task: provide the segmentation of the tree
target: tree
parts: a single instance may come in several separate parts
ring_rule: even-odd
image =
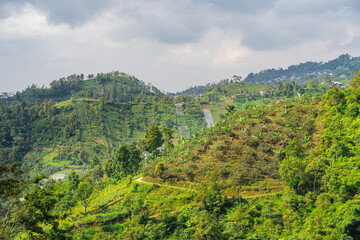
[[[172,148],[173,146],[172,141],[171,141],[173,137],[173,134],[176,132],[172,129],[164,127],[163,130],[164,140],[165,144],[165,148]]]
[[[136,215],[143,209],[144,201],[142,197],[135,198],[134,199],[132,195],[127,195],[124,199],[122,203],[123,207],[128,211],[128,215],[130,228],[131,228],[132,218],[135,214]]]
[[[19,169],[20,162],[16,162],[11,164],[3,166],[0,166],[0,216],[0,239],[13,239],[22,228],[23,226],[20,220],[23,216],[27,210],[27,204],[19,200],[21,193],[25,190],[29,188],[31,184],[38,183],[44,176],[42,175],[30,180],[25,180],[24,175],[26,171]]]
[[[113,160],[111,159],[107,159],[109,160],[106,160],[105,164],[104,171],[107,177],[111,177],[111,176],[113,172]]]
[[[0,194],[1,198],[6,198],[17,197],[25,187],[27,183],[23,178],[25,171],[21,170],[18,168],[20,164],[19,162],[17,162],[4,166],[0,166]]]
[[[138,170],[143,159],[142,158],[141,153],[136,147],[134,144],[127,145],[125,144],[121,144],[114,157],[112,163],[112,176],[115,177],[120,178],[122,174],[127,175],[135,173]]]
[[[152,125],[146,134],[145,139],[145,143],[146,149],[147,151],[152,152],[161,146],[164,142],[162,134],[158,126],[154,125]]]
[[[0,212],[1,215],[0,220],[0,239],[12,239],[19,231],[19,224],[18,220],[22,215],[24,213],[25,209],[21,207],[19,201],[15,201],[18,199],[21,191],[28,187],[27,186],[26,181],[23,180],[24,171],[17,168],[21,164],[18,162],[17,162],[4,166],[0,166],[0,192],[2,207],[1,205]]]
[[[89,171],[89,173],[92,179],[92,181],[98,182],[99,180],[103,178],[104,175],[104,171],[101,165],[97,165]]]
[[[85,151],[81,150],[80,151],[78,155],[79,161],[79,162],[83,163],[83,164],[87,162],[87,156],[85,155],[87,155]]]
[[[224,207],[226,203],[226,198],[222,195],[221,191],[222,187],[220,183],[219,182],[219,174],[215,171],[211,171],[207,173],[205,181],[200,184],[199,187],[199,191],[197,197],[198,201],[201,201],[203,209],[204,209],[219,216],[220,214],[224,209]]]
[[[27,213],[20,219],[32,239],[69,239],[69,237],[64,229],[59,228],[59,222],[63,217],[53,212],[54,209],[57,202],[56,198],[53,193],[53,187],[49,186],[42,189],[33,189],[25,196],[25,200],[28,208]]]
[[[92,161],[90,165],[90,167],[91,169],[97,167],[95,166],[101,165],[100,160],[95,156]]]
[[[91,185],[87,182],[81,182],[79,185],[77,190],[76,191],[76,195],[79,200],[83,202],[83,206],[84,206],[85,213],[87,213],[87,209],[86,211],[88,204],[88,198],[91,194],[92,193],[92,189]]]
[[[156,165],[155,170],[155,174],[159,176],[161,178],[165,170],[165,166],[164,166],[163,162],[160,162]]]
[[[64,129],[63,128],[63,133],[65,138],[69,138],[71,135],[71,133],[69,125],[66,125]]]
[[[310,188],[311,184],[309,184],[308,178],[309,178],[308,174],[305,172],[307,164],[303,159],[296,156],[290,156],[286,158],[285,158],[281,164],[280,163],[280,167],[279,171],[282,179],[285,184],[296,191],[298,193],[300,193],[304,190],[302,189],[306,189]]]
[[[77,189],[80,182],[79,175],[77,174],[73,171],[69,174],[68,179],[70,182],[70,186],[71,190],[75,191]]]
[[[233,82],[241,82],[242,78],[241,76],[233,75],[233,79],[232,77]]]
[[[212,214],[205,210],[203,210],[192,219],[191,222],[193,226],[194,232],[194,239],[200,239],[198,240],[207,239],[224,239],[219,224],[216,220]]]
[[[360,70],[358,71],[354,71],[354,77],[351,83],[350,82],[351,86],[355,89],[358,89],[360,86]]]

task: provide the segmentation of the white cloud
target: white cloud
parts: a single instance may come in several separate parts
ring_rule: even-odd
[[[160,88],[173,91],[180,90],[192,85],[204,84],[236,75],[246,76],[249,72],[270,68],[285,67],[289,65],[311,60],[325,61],[347,52],[353,55],[360,55],[360,49],[357,42],[360,38],[360,29],[357,25],[360,20],[359,8],[355,2],[348,1],[322,0],[315,3],[309,0],[298,2],[288,0],[264,1],[262,5],[255,1],[241,1],[229,0],[223,1],[201,0],[170,1],[162,0],[134,0],[108,1],[100,7],[97,1],[76,0],[76,5],[67,0],[64,2],[52,0],[46,2],[37,0],[30,4],[22,4],[22,0],[17,0],[15,4],[0,5],[0,12],[7,12],[0,19],[0,70],[2,74],[0,91],[19,90],[32,83],[47,84],[52,80],[75,73],[93,73],[117,70],[132,74]]]
[[[32,6],[27,4],[20,12],[14,11],[12,15],[4,19],[0,20],[0,39],[26,38],[41,37],[48,35],[62,34],[68,28],[64,25],[59,25],[55,26],[53,25],[49,25],[45,14],[33,8]]]

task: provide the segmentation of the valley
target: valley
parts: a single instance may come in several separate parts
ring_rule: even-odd
[[[0,181],[1,205],[0,238],[5,239],[359,239],[360,209],[359,155],[360,71],[342,75],[336,81],[329,73],[336,63],[345,61],[347,65],[335,68],[339,73],[350,66],[350,60],[356,65],[358,58],[340,58],[325,64],[310,64],[309,71],[324,72],[316,76],[307,75],[306,80],[297,81],[287,75],[279,76],[282,71],[263,71],[252,76],[263,76],[264,81],[241,80],[237,77],[200,87],[194,87],[178,93],[166,93],[125,73],[113,72],[86,78],[82,75],[73,75],[53,81],[49,88],[30,87],[24,91],[2,97],[0,105]],[[292,74],[300,72],[304,75],[304,64],[290,68]],[[272,81],[265,80],[273,76]]]

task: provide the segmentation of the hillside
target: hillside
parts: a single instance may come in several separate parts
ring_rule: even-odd
[[[162,152],[159,157],[149,159],[143,164],[137,156],[137,149],[130,145],[122,145],[113,157],[104,164],[94,160],[86,174],[80,177],[74,171],[66,181],[49,181],[44,188],[33,188],[25,197],[25,201],[30,207],[24,219],[41,228],[24,227],[29,230],[21,236],[58,236],[76,239],[155,239],[358,239],[360,219],[359,146],[360,72],[356,72],[351,88],[341,91],[336,88],[331,89],[319,100],[314,101],[303,97],[285,100],[274,105],[255,107],[234,112],[229,109],[226,119],[180,142],[177,147]],[[40,210],[53,218],[55,222],[48,222],[46,228],[40,224],[41,215],[36,215],[37,202],[49,203],[49,210]],[[135,164],[139,169],[140,176],[136,176]],[[122,157],[130,152],[129,158]],[[130,175],[123,174],[130,170]]]
[[[192,86],[185,90],[176,92],[173,96],[184,95],[199,96],[214,88],[221,87],[230,83],[238,82],[255,83],[262,83],[276,85],[278,82],[293,81],[300,85],[307,84],[310,79],[313,82],[340,82],[343,84],[348,85],[354,75],[353,71],[360,69],[360,57],[352,57],[348,54],[342,54],[337,58],[324,63],[325,62],[314,62],[310,61],[296,65],[292,65],[285,69],[281,68],[275,69],[265,69],[257,73],[251,73],[244,78],[234,75],[232,79],[225,79],[215,83],[210,83],[200,86]]]
[[[178,139],[187,138],[207,125],[211,126],[216,122],[225,118],[227,105],[232,105],[237,109],[247,109],[264,104],[272,104],[281,99],[298,96],[310,97],[324,93],[331,85],[327,84],[321,85],[314,84],[306,86],[287,82],[280,86],[239,82],[222,84],[208,89],[206,93],[196,98],[185,95],[173,97],[165,95],[155,88],[123,73],[114,72],[106,74],[98,74],[97,77],[84,80],[82,75],[72,75],[64,79],[54,81],[49,89],[32,87],[11,97],[2,98],[0,124],[0,131],[2,138],[0,154],[0,163],[6,164],[16,161],[23,161],[23,167],[35,173],[52,174],[56,173],[67,174],[73,170],[80,172],[85,171],[93,158],[108,159],[114,154],[120,143],[125,142],[137,144],[144,139],[146,131],[153,124],[173,130],[174,144]]]
[[[325,77],[326,78],[330,78],[334,81],[340,81],[347,80],[351,79],[354,75],[353,71],[360,69],[360,57],[352,57],[348,54],[343,54],[337,58],[324,63],[324,62],[310,62],[303,63],[296,65],[292,65],[285,69],[281,68],[277,69],[269,69],[263,70],[258,73],[250,73],[245,79],[244,77],[244,82],[249,82],[253,83],[260,82],[275,84],[278,82],[289,81],[293,80],[299,83],[306,83],[309,79],[314,80],[321,80]]]
[[[107,184],[105,189],[91,195],[89,203],[91,213],[81,215],[81,205],[75,206],[69,226],[88,236],[104,238],[114,236],[123,238],[154,239],[209,239],[277,239],[281,238],[318,239],[359,239],[359,200],[358,167],[360,163],[357,154],[359,143],[356,139],[358,131],[359,97],[359,88],[353,88],[342,92],[335,88],[324,95],[320,102],[310,102],[305,99],[289,100],[277,105],[239,111],[213,127],[202,131],[181,143],[172,151],[164,155],[143,169],[144,176],[139,180],[123,179],[120,184]],[[155,170],[160,168],[160,161],[165,166],[163,171]],[[359,74],[353,86],[359,86]],[[101,204],[97,196],[103,196]],[[116,200],[108,194],[114,194]]]
[[[168,124],[175,119],[176,124],[193,124],[197,121],[186,119],[187,114],[196,108],[200,113],[204,103],[200,98],[191,99],[187,96],[157,98],[139,103],[125,103],[83,98],[72,99],[54,104],[50,99],[34,105],[24,103],[1,105],[3,144],[1,153],[12,157],[29,147],[22,166],[41,173],[65,172],[69,175],[64,181],[42,180],[43,188],[33,183],[37,180],[26,180],[26,175],[14,165],[0,166],[0,176],[1,209],[9,211],[0,222],[0,238],[7,235],[31,239],[205,239],[359,239],[360,212],[359,153],[360,72],[356,72],[351,88],[342,91],[335,87],[319,98],[311,98],[306,92],[294,98],[287,98],[286,89],[276,88],[274,95],[283,99],[274,104],[264,105],[248,104],[241,108],[224,106],[224,118],[212,126],[200,130],[179,141],[177,147],[168,146],[162,151],[154,151],[147,159],[142,157],[140,143],[137,147],[130,142],[146,137],[146,141],[151,141],[150,133],[143,130],[154,123]],[[254,94],[262,87],[272,87],[264,84],[230,83],[231,89],[247,86],[249,97],[253,87]],[[213,96],[226,96],[224,91],[212,92]],[[288,83],[296,90],[300,90],[295,83]],[[322,89],[319,84],[313,91]]]
[[[202,114],[201,108],[195,104],[187,103],[187,109],[179,120],[175,112],[173,99],[169,98],[133,103],[118,103],[92,99],[78,98],[56,103],[51,100],[45,100],[41,103],[33,105],[26,105],[25,102],[8,106],[2,104],[1,113],[1,126],[0,130],[2,137],[0,156],[1,164],[7,164],[22,159],[25,168],[46,174],[50,174],[61,171],[60,173],[71,171],[71,169],[85,170],[95,156],[101,159],[106,159],[110,158],[121,142],[136,143],[145,138],[145,133],[152,124],[163,126],[175,130],[174,137],[179,139],[178,124],[187,127],[188,134],[195,132],[206,126]]]
[[[122,73],[115,72],[106,74],[100,74],[85,81],[82,75],[72,75],[66,78],[53,81],[50,88],[38,88],[34,86],[16,94],[12,97],[3,98],[0,104],[0,132],[2,139],[0,146],[0,165],[8,164],[15,161],[23,161],[23,167],[36,173],[52,174],[57,173],[68,173],[74,169],[80,172],[84,171],[94,157],[109,159],[121,142],[137,143],[143,139],[148,128],[153,124],[175,130],[173,138],[185,137],[181,134],[190,134],[197,131],[206,126],[200,106],[190,99],[187,100],[187,107],[179,120],[175,112],[174,99],[162,93],[153,86],[145,84],[134,77]],[[178,123],[186,129],[185,133],[179,132]]]
[[[163,173],[162,178],[170,183],[175,182],[180,184],[189,182],[198,183],[202,182],[208,172],[217,169],[224,185],[230,190],[236,190],[240,186],[246,186],[267,179],[280,180],[280,175],[278,169],[279,164],[285,156],[285,152],[289,145],[299,146],[308,149],[315,144],[312,138],[314,131],[314,120],[316,106],[300,99],[298,102],[286,101],[280,104],[270,106],[254,107],[248,110],[240,111],[219,122],[212,127],[194,134],[191,138],[178,145],[172,153],[163,157],[158,161],[163,161],[167,170]],[[155,178],[150,181],[155,181],[157,177],[151,170],[145,179]]]
[[[141,81],[136,78],[125,73],[121,73],[116,71],[117,72],[105,73],[107,74],[99,73],[95,78],[93,75],[89,75],[86,81],[83,74],[77,75],[76,74],[55,80],[50,83],[50,88],[38,88],[35,84],[21,92],[17,92],[13,97],[7,97],[6,100],[10,102],[19,102],[24,101],[34,103],[37,101],[41,102],[44,100],[53,100],[54,102],[58,102],[68,100],[72,98],[86,98],[116,102],[133,102],[138,101],[141,99],[149,99],[155,96],[160,97],[165,96],[158,89]]]

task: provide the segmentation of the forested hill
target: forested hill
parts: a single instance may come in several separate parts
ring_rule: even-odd
[[[89,75],[86,81],[83,75],[72,75],[52,82],[49,88],[39,88],[33,86],[11,97],[3,97],[0,103],[0,165],[8,164],[15,161],[21,161],[25,168],[48,174],[59,173],[67,173],[73,169],[84,170],[95,156],[104,159],[110,158],[114,151],[122,142],[137,143],[144,139],[147,130],[153,124],[173,130],[173,139],[187,138],[206,126],[225,118],[227,104],[237,109],[247,109],[257,105],[274,103],[279,99],[303,96],[309,98],[324,93],[333,86],[330,81],[325,84],[312,84],[302,85],[287,82],[277,86],[259,83],[255,84],[241,82],[237,79],[231,83],[224,80],[215,86],[208,87],[206,91],[201,97],[195,98],[185,95],[173,97],[161,93],[158,89],[124,73],[113,72],[105,74],[99,74],[95,77]]]
[[[292,65],[285,69],[281,68],[275,69],[266,69],[256,73],[250,73],[246,78],[242,79],[242,77],[235,75],[230,79],[224,79],[215,83],[210,83],[200,86],[191,86],[185,90],[176,92],[174,95],[192,95],[197,96],[207,92],[209,88],[214,88],[220,86],[226,85],[229,83],[241,81],[251,83],[256,83],[260,82],[273,84],[277,84],[277,82],[294,81],[299,84],[304,84],[309,80],[322,82],[323,81],[341,82],[350,83],[347,81],[353,77],[353,71],[360,69],[360,57],[352,57],[348,54],[343,54],[337,58],[324,63],[325,62],[314,62],[310,61],[296,65]]]
[[[360,69],[360,57],[352,57],[348,54],[343,54],[337,58],[324,63],[324,62],[310,62],[303,63],[296,65],[292,65],[285,69],[281,68],[275,69],[269,69],[263,70],[258,73],[250,73],[244,80],[245,82],[249,82],[253,83],[258,82],[262,82],[274,84],[280,81],[289,81],[294,80],[299,83],[303,83],[310,79],[318,80],[322,78],[327,75],[331,77],[334,81],[339,81],[349,79],[354,75],[353,71]]]
[[[67,77],[52,81],[49,88],[38,88],[35,84],[21,92],[17,92],[13,97],[7,98],[7,101],[14,102],[27,101],[25,102],[36,103],[36,99],[41,103],[44,99],[51,100],[58,102],[74,98],[88,98],[116,102],[133,102],[142,99],[149,99],[155,96],[162,97],[164,94],[154,86],[146,84],[133,76],[115,71],[107,74],[99,73],[97,76],[89,75],[86,81],[83,74],[78,75],[74,74]],[[2,98],[6,98],[7,94],[2,93],[5,95],[0,96]]]
[[[90,75],[86,80],[83,75],[73,75],[53,81],[48,88],[39,88],[34,85],[12,96],[6,94],[0,98],[0,166],[17,161],[22,163],[22,167],[35,172],[49,174],[59,173],[64,174],[74,170],[80,172],[86,169],[91,161],[95,156],[101,159],[110,158],[121,142],[138,143],[143,139],[148,128],[154,124],[163,128],[172,129],[174,139],[194,133],[206,126],[200,104],[192,99],[180,99],[185,105],[180,117],[175,113],[174,98],[164,94],[153,86],[124,73],[113,72],[104,74],[99,74],[95,77]]]
[[[99,155],[91,161],[87,170],[81,176],[74,171],[63,181],[47,181],[43,187],[33,186],[21,178],[22,172],[16,171],[16,164],[0,167],[2,190],[8,201],[1,205],[0,211],[5,212],[0,219],[0,240],[7,233],[22,239],[218,239],[335,239],[358,240],[360,235],[360,160],[359,156],[360,142],[360,71],[357,71],[350,88],[342,90],[334,87],[319,99],[313,101],[304,95],[296,98],[279,101],[274,105],[252,106],[246,109],[233,109],[228,107],[226,117],[211,127],[202,130],[179,142],[176,147],[169,145],[155,157],[143,159],[137,145],[123,144],[111,156]],[[58,160],[68,154],[72,146],[62,147],[53,150],[44,160],[58,164]],[[162,143],[156,133],[156,126],[153,131],[148,130],[147,142],[153,149]],[[94,116],[101,121],[101,115],[106,115],[108,111],[91,105],[86,111],[98,111]],[[90,150],[98,148],[94,144],[78,146],[86,153]],[[80,140],[89,133],[90,127],[81,130]],[[44,147],[34,154],[40,155],[49,150]],[[62,120],[60,115],[50,117],[54,122]],[[60,112],[66,111],[67,105],[58,106]],[[40,168],[47,165],[44,161],[36,164]],[[72,145],[81,144],[75,140],[71,140]],[[12,175],[17,176],[9,181],[7,177]],[[25,196],[20,191],[29,189]],[[81,114],[81,106],[75,114]],[[22,195],[25,201],[18,201]],[[17,142],[22,139],[17,135]],[[111,116],[105,120],[115,118]]]

